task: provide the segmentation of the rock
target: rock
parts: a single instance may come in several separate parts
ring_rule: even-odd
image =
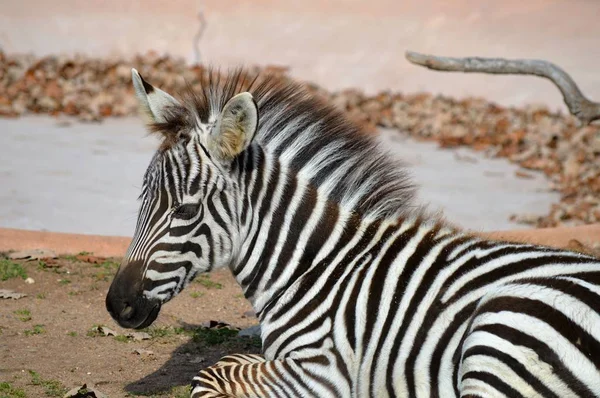
[[[27,294],[21,293],[6,289],[0,289],[0,298],[9,299],[19,299],[27,296]]]
[[[86,386],[88,385],[84,383],[81,387],[77,387],[70,390],[62,397],[65,398],[108,398],[108,396],[102,393],[94,388]]]
[[[241,330],[238,334],[239,337],[260,337],[261,333],[261,330],[260,325],[255,325],[248,328]]]
[[[8,257],[11,259],[16,259],[37,260],[47,258],[58,258],[55,252],[51,250],[45,249],[33,249],[31,250],[26,250],[14,252],[9,254]]]
[[[188,362],[192,364],[197,364],[206,362],[206,358],[199,356],[197,356],[195,357]]]
[[[154,352],[150,350],[137,348],[136,350],[135,348],[132,352],[141,356],[153,356],[154,354]]]
[[[126,335],[126,336],[133,339],[134,341],[138,341],[147,340],[151,338],[150,334],[149,334],[145,332],[131,332]]]
[[[103,326],[98,326],[97,329],[98,331],[106,336],[118,336],[119,334],[115,331],[107,327]]]
[[[25,283],[30,284],[34,284],[35,282],[35,280],[33,278],[29,277],[25,279]]]

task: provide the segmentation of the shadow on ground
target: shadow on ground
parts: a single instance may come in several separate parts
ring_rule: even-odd
[[[189,335],[193,337],[175,349],[168,360],[156,371],[134,382],[127,384],[124,389],[129,393],[139,395],[150,395],[170,391],[177,387],[189,385],[196,374],[202,369],[212,365],[225,355],[237,353],[252,353],[257,354],[261,352],[261,345],[259,337],[236,337],[237,332],[226,329],[207,329],[201,325],[189,324],[179,321],[179,328],[175,328],[185,335]]]

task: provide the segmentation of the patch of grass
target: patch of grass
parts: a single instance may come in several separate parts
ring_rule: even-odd
[[[45,292],[41,292],[37,294],[36,297],[38,299],[44,299],[46,298],[46,294]]]
[[[222,286],[223,287],[221,283],[215,282],[210,279],[210,274],[201,274],[194,280],[195,282],[200,284],[206,288],[209,289],[222,289]]]
[[[6,382],[0,382],[0,397],[3,398],[27,398],[27,396],[24,390],[19,388],[13,387],[10,383]]]
[[[169,393],[169,397],[178,398],[188,398],[190,394],[191,385],[184,385],[186,386],[181,386],[173,387]]]
[[[63,255],[59,257],[62,259],[72,261],[79,261],[76,257],[76,255]]]
[[[66,294],[68,294],[68,296],[76,296],[82,294],[82,292],[80,291],[70,291]]]
[[[61,279],[58,281],[60,285],[64,286],[71,283],[71,281],[70,280],[65,278],[66,279]]]
[[[0,259],[0,280],[5,281],[12,278],[19,278],[26,279],[27,275],[25,269],[19,264],[15,262],[5,259]]]
[[[233,296],[235,297],[233,298],[241,299],[245,299],[245,298],[244,294],[237,294]]]
[[[111,260],[107,260],[100,264],[95,264],[94,267],[99,268],[103,268],[108,271],[116,272],[120,265],[119,262]]]
[[[81,252],[80,252],[76,255],[79,256],[92,255],[93,253],[91,252],[83,251]]]
[[[214,345],[223,344],[237,338],[238,331],[225,328],[221,329],[212,329],[201,328],[194,330],[192,336],[194,341],[198,343],[204,343],[210,346]]]
[[[106,272],[99,272],[92,275],[92,276],[95,281],[109,281],[111,276],[112,276],[112,273]]]
[[[68,336],[75,337],[79,334],[78,333],[74,331],[71,331],[67,333]]]
[[[139,397],[141,396],[149,398],[189,398],[190,394],[191,385],[190,384],[182,386],[175,386],[168,390],[162,389],[153,389],[149,391],[139,392],[127,392],[124,397]]]
[[[151,327],[140,330],[141,332],[145,332],[149,334],[152,339],[159,338],[168,337],[176,335],[186,334],[190,334],[193,332],[180,327],[165,326],[167,327]]]
[[[126,343],[130,341],[130,338],[128,336],[124,335],[116,335],[118,336],[113,336],[115,341],[124,342]]]
[[[36,371],[28,370],[32,378],[32,384],[43,387],[45,391],[46,396],[53,397],[61,397],[68,391],[65,387],[60,381],[56,380],[48,379],[43,379]]]
[[[258,336],[251,336],[253,337],[246,338],[242,338],[240,339],[246,342],[247,342],[248,346],[253,348],[260,349],[258,350],[262,349],[262,341],[260,337]]]
[[[195,292],[190,292],[190,297],[194,298],[198,298],[203,296],[205,294],[201,292],[197,292],[193,291]]]
[[[94,326],[86,333],[86,336],[91,337],[101,337],[105,335],[99,331],[101,330],[98,330],[105,325],[99,324],[96,325],[92,325]]]
[[[25,322],[32,320],[31,313],[28,309],[21,309],[19,310],[15,310],[13,313],[17,316],[20,321]]]
[[[44,325],[39,324],[35,324],[32,329],[28,329],[24,330],[24,334],[27,336],[37,335],[45,333]]]
[[[77,390],[77,395],[75,396],[81,396],[86,397],[91,396],[95,397],[96,395],[96,394],[91,392],[87,387],[82,387]],[[94,395],[89,395],[92,393]]]

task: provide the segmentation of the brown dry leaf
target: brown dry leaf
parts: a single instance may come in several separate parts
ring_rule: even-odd
[[[385,92],[369,95],[357,89],[330,92],[312,83],[299,82],[313,95],[339,108],[367,133],[377,134],[377,127],[394,128],[416,139],[435,141],[445,148],[464,146],[485,151],[492,156],[508,158],[523,168],[543,171],[551,181],[552,187],[561,194],[561,203],[556,204],[548,214],[529,220],[536,226],[552,226],[600,222],[600,213],[598,205],[591,205],[586,197],[600,198],[600,126],[594,125],[579,128],[575,117],[557,112],[552,112],[544,105],[505,108],[480,98],[456,99],[428,93],[412,93],[406,94]],[[135,67],[154,85],[168,92],[184,92],[187,81],[194,90],[199,90],[201,79],[207,75],[207,68],[202,65],[187,65],[185,60],[161,55],[151,52],[128,59],[55,56],[38,57],[4,53],[0,52],[0,115],[13,117],[29,112],[55,115],[66,114],[88,122],[99,121],[106,117],[134,115],[138,112],[130,80],[130,68]],[[292,80],[285,65],[250,66],[249,71],[271,73],[275,79]],[[518,171],[517,178],[529,178]]]
[[[40,265],[44,268],[59,268],[60,266],[59,262],[56,259],[52,258],[44,258],[40,260],[43,260]]]
[[[90,255],[78,255],[77,254],[76,259],[80,261],[95,264],[101,264],[105,262],[107,258],[103,257],[96,256]]]
[[[523,171],[518,170],[515,172],[515,176],[519,178],[526,179],[532,179],[535,177],[531,174]]]
[[[53,81],[48,82],[45,88],[45,95],[53,99],[58,100],[62,98],[63,94],[63,92],[62,88],[56,80],[51,80]]]

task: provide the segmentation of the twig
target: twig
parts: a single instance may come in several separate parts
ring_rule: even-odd
[[[521,59],[511,60],[499,58],[482,58],[478,57],[458,58],[440,57],[407,51],[405,55],[408,61],[414,64],[426,67],[430,69],[442,71],[463,72],[467,73],[474,72],[494,74],[504,74],[533,75],[549,79],[558,87],[571,114],[578,118],[583,125],[589,125],[592,121],[600,119],[600,104],[589,100],[585,97],[571,77],[563,70],[555,64],[542,60]]]
[[[205,30],[206,26],[206,20],[203,11],[199,11],[198,13],[199,27],[197,32],[194,37],[193,42],[195,62],[196,64],[200,64],[201,58],[199,44]]]

